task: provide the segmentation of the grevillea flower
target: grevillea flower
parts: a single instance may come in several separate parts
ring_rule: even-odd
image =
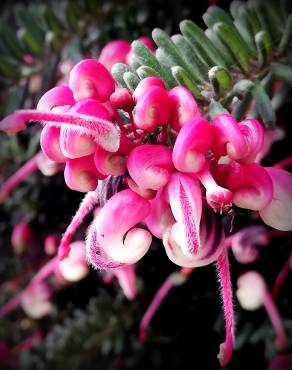
[[[119,264],[127,263],[132,264],[136,262],[143,257],[148,250],[152,240],[151,234],[147,231],[141,228],[135,227],[135,225],[143,220],[150,213],[150,206],[149,202],[131,190],[127,189],[115,194],[103,207],[93,222],[90,228],[87,239],[87,246],[88,258],[90,262],[99,267],[98,257],[93,255],[101,249],[105,253],[108,258]],[[116,221],[112,223],[112,217]]]
[[[131,264],[123,266],[110,270],[110,271],[117,279],[120,286],[124,294],[127,298],[128,300],[132,300],[136,297],[137,291],[137,279],[135,270],[135,266],[134,264]]]
[[[38,282],[38,283],[30,285],[23,293],[20,300],[20,304],[26,315],[34,319],[39,319],[51,313],[53,309],[53,306],[51,302],[51,296],[52,292],[47,284],[43,282]]]
[[[265,247],[269,245],[270,240],[268,232],[265,227],[259,226],[248,226],[239,231],[226,239],[225,247],[231,247],[233,254],[237,261],[243,264],[251,263],[257,260],[260,254],[260,248]]]
[[[14,227],[12,231],[11,238],[11,244],[13,248],[14,253],[17,254],[22,254],[29,246],[29,245],[32,241],[32,233],[30,228],[28,224],[26,223],[19,223],[14,226]]]
[[[207,161],[206,154],[213,144],[214,140],[214,132],[210,123],[201,117],[197,117],[192,119],[183,125],[177,137],[173,150],[173,162],[177,170],[190,173],[196,173],[202,170],[205,166]]]
[[[196,102],[191,93],[185,88],[181,86],[177,86],[170,90],[169,93],[172,108],[172,112],[170,120],[170,125],[174,130],[179,131],[182,126],[191,119],[198,116],[201,116]]]
[[[269,316],[275,331],[276,335],[276,339],[275,344],[279,350],[284,350],[287,345],[287,338],[285,332],[284,326],[277,308],[262,276],[258,272],[254,271],[250,271],[240,276],[237,283],[238,287],[237,293],[237,297],[241,305],[244,309],[252,311],[258,309],[262,306],[264,306]]]
[[[101,51],[100,54],[98,61],[103,65],[110,71],[112,66],[116,63],[127,63],[127,57],[129,53],[131,50],[131,46],[129,42],[125,40],[113,40],[105,45]]]
[[[163,88],[158,86],[154,86],[148,89],[145,93],[138,98],[135,108],[133,117],[136,127],[148,132],[152,132],[160,125],[165,125],[168,121],[170,117],[171,111],[171,106],[169,97],[166,90]]]
[[[172,161],[172,151],[165,146],[161,145],[144,145],[134,148],[129,155],[127,162],[127,168],[131,177],[138,186],[143,189],[159,190],[169,182],[170,177],[170,173],[174,171],[174,167]]]
[[[272,201],[273,193],[273,184],[271,178],[266,170],[261,166],[255,163],[245,165],[241,165],[238,163],[233,162],[228,176],[226,180],[226,183],[229,189],[233,191],[233,203],[239,207],[259,211],[263,210]]]
[[[279,230],[286,231],[292,230],[292,174],[284,170],[276,168],[270,167],[265,169],[272,181],[273,188],[272,199],[267,205],[260,210],[259,214],[263,221],[268,225]]]
[[[137,102],[151,87],[160,87],[164,89],[165,89],[165,86],[163,82],[160,78],[156,77],[148,77],[146,78],[141,80],[134,91],[132,97],[133,95],[133,99]]]
[[[69,86],[73,93],[74,99],[78,101],[89,98],[96,99],[101,102],[107,101],[113,92],[115,88],[115,84],[113,79],[107,69],[100,63],[94,59],[84,59],[76,65],[73,68],[70,73],[69,82]]]

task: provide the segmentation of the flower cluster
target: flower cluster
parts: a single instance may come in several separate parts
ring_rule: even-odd
[[[248,118],[238,123],[230,114],[220,114],[210,122],[203,117],[193,96],[185,87],[177,86],[168,91],[160,77],[143,78],[131,94],[126,88],[118,87],[107,69],[117,60],[126,61],[132,58],[131,49],[127,43],[119,41],[102,52],[100,60],[86,59],[78,63],[70,72],[68,85],[57,86],[45,93],[38,103],[36,110],[17,111],[1,121],[0,128],[8,133],[23,130],[27,121],[40,121],[43,126],[40,141],[42,150],[48,158],[56,163],[65,163],[64,178],[69,188],[87,193],[77,213],[63,236],[59,250],[59,258],[65,262],[70,253],[70,239],[85,216],[98,204],[99,208],[89,229],[86,244],[87,258],[93,266],[102,269],[126,269],[137,262],[147,253],[152,241],[152,235],[162,240],[167,256],[177,265],[189,268],[201,267],[216,262],[218,267],[224,304],[226,324],[226,339],[220,350],[219,358],[222,365],[226,364],[231,357],[233,344],[233,328],[232,297],[224,231],[220,215],[230,213],[234,206],[256,212],[267,225],[282,231],[292,230],[292,174],[275,167],[265,168],[259,163],[265,152],[264,129],[259,121]],[[112,48],[119,51],[119,58],[111,54]],[[131,289],[126,295],[132,298],[135,293]]]

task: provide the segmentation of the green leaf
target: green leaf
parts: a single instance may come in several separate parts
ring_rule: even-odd
[[[171,38],[179,50],[182,56],[188,65],[191,72],[192,77],[196,82],[203,83],[207,81],[208,65],[203,61],[199,58],[187,40],[181,35],[177,34],[172,36]]]
[[[132,93],[133,93],[137,86],[140,81],[139,77],[134,73],[132,72],[126,72],[123,74],[123,78],[125,82],[127,87],[130,91]]]
[[[209,105],[208,114],[210,120],[214,119],[217,115],[227,113],[229,113],[220,103],[215,100],[211,100],[211,101]]]
[[[262,119],[266,127],[270,128],[274,127],[276,119],[275,113],[271,103],[271,101],[265,90],[261,84],[257,82],[254,85],[252,92],[256,102],[256,106],[255,107]]]
[[[140,79],[143,79],[149,77],[156,76],[154,77],[159,77],[159,75],[155,70],[150,67],[144,66],[140,66],[136,71]]]
[[[193,47],[195,51],[201,58],[207,62],[210,67],[215,65],[226,66],[224,59],[216,48],[201,29],[195,24],[189,20],[185,20],[180,23],[180,29],[183,35]]]
[[[13,80],[18,80],[20,77],[20,70],[19,65],[15,60],[8,56],[4,55],[0,55],[0,71],[2,76],[9,78]]]
[[[119,84],[120,86],[125,87],[126,87],[126,84],[123,78],[124,73],[129,72],[131,72],[130,68],[125,64],[121,63],[117,63],[113,65],[111,69],[111,73],[114,78]]]
[[[259,65],[262,66],[266,64],[272,52],[272,47],[271,40],[267,32],[265,31],[261,31],[256,34],[255,39],[257,47]]]
[[[172,74],[178,84],[183,86],[190,90],[194,97],[198,99],[202,99],[203,98],[200,90],[198,86],[194,81],[190,80],[188,75],[185,70],[181,67],[177,66],[171,68]]]
[[[46,7],[45,11],[44,12],[44,18],[49,30],[53,31],[56,34],[60,34],[64,29],[61,22],[54,12],[50,7]]]
[[[206,13],[203,15],[203,19],[207,27],[212,28],[215,23],[221,22],[231,25],[229,26],[233,26],[233,21],[230,15],[224,11],[224,10],[217,6],[209,6]]]
[[[272,70],[273,76],[277,79],[286,83],[291,86],[292,86],[292,67],[278,63],[273,65]]]
[[[283,32],[282,36],[278,49],[279,53],[281,54],[286,50],[288,46],[291,41],[292,37],[292,14],[290,14],[286,22],[284,31]]]
[[[31,33],[31,32],[24,28],[20,28],[17,32],[17,35],[20,40],[25,44],[29,52],[35,55],[39,55],[43,54],[44,50],[44,39],[41,43],[38,38],[33,36],[35,35]]]
[[[233,32],[233,29],[226,24],[219,22],[213,26],[214,31],[225,45],[231,52],[238,63],[239,67],[245,72],[248,72],[250,67],[250,60],[251,54],[249,49],[246,45],[242,37],[239,37],[237,33]]]
[[[193,69],[190,64],[186,62],[184,58],[182,57],[179,49],[166,33],[157,28],[152,31],[152,37],[155,42],[163,52],[160,55],[161,58],[156,58],[161,62],[166,59],[168,62],[170,67],[173,66],[180,66],[186,70],[190,75],[191,78],[198,80],[198,74],[193,74]]]
[[[209,74],[208,72],[210,82],[217,97],[221,96],[229,90],[230,90],[232,83],[232,78],[229,72],[224,68],[219,66],[215,66],[210,69]]]
[[[157,72],[162,79],[165,83],[167,88],[170,88],[176,86],[175,81],[172,76],[168,68],[165,67],[160,64],[156,58],[142,42],[136,40],[132,44],[132,48],[134,52],[135,55],[141,64],[149,67],[157,71]]]

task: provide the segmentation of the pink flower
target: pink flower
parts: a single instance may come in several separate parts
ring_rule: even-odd
[[[113,40],[105,45],[101,51],[100,54],[99,59],[98,61],[102,64],[110,71],[112,67],[115,63],[127,63],[127,57],[129,53],[131,50],[131,46],[129,42],[125,40]]]
[[[32,241],[32,233],[30,228],[28,224],[24,223],[19,223],[14,226],[11,236],[11,244],[13,248],[14,253],[19,254],[21,254],[28,248]]]

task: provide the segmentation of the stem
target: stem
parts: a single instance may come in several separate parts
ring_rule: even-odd
[[[13,310],[20,304],[22,296],[24,291],[22,291],[14,297],[0,308],[0,319],[8,314]]]
[[[36,170],[38,169],[38,159],[42,153],[40,152],[39,152],[35,155],[22,166],[5,182],[4,183],[0,188],[0,204],[3,203],[13,190],[30,175]]]
[[[139,331],[139,337],[140,341],[144,341],[147,337],[147,333],[149,325],[154,315],[161,304],[161,303],[167,295],[174,285],[173,286],[172,276],[170,275],[164,282],[158,290],[155,295],[152,301],[146,311],[144,315],[140,324]]]
[[[275,300],[278,296],[281,288],[287,276],[291,270],[290,266],[289,261],[286,261],[279,273],[275,281],[272,291],[272,295]]]
[[[157,311],[162,302],[170,291],[174,286],[178,286],[183,284],[194,270],[194,268],[181,268],[179,273],[176,272],[171,274],[164,282],[160,287],[154,296],[154,297],[146,311],[141,321],[139,329],[139,337],[140,341],[146,341],[148,329],[153,317]]]
[[[223,303],[226,331],[225,342],[220,345],[220,350],[218,356],[221,366],[225,366],[230,360],[232,355],[234,344],[234,317],[233,310],[232,293],[231,282],[228,257],[227,252],[224,248],[222,255],[221,253],[217,261],[217,266],[221,288],[221,294]]]
[[[263,302],[267,312],[275,331],[276,335],[275,346],[276,344],[277,349],[282,350],[284,350],[287,346],[287,339],[282,319],[270,293],[266,287],[264,294],[263,301]]]
[[[273,165],[273,167],[277,168],[284,169],[288,167],[292,166],[292,156],[290,157],[289,157],[280,161]]]
[[[97,186],[96,190],[87,193],[83,199],[77,211],[62,237],[58,250],[58,255],[61,260],[68,257],[70,250],[70,246],[69,244],[72,237],[84,219],[92,210],[98,201],[99,188]]]

